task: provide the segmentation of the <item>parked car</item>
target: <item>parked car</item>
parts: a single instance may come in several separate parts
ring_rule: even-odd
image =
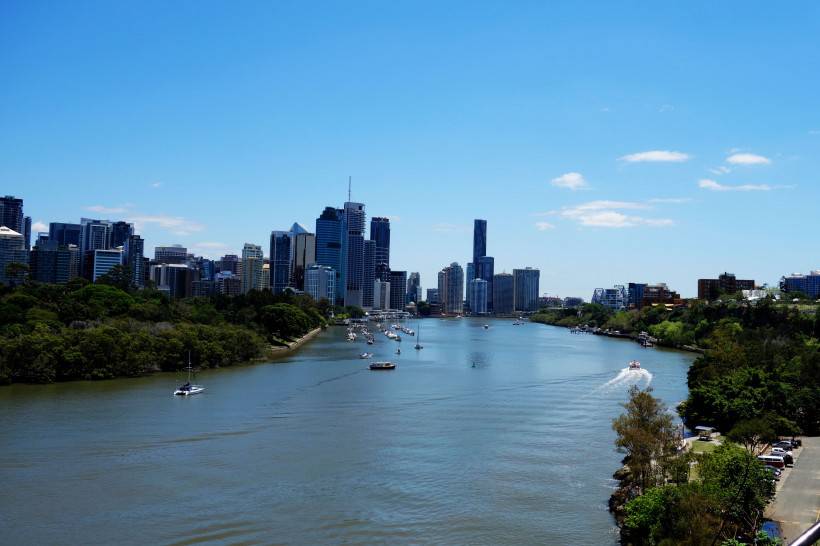
[[[772,448],[778,447],[776,448],[781,448],[788,451],[792,450],[795,446],[793,444],[790,440],[782,440],[772,444]]]
[[[781,457],[786,465],[794,464],[794,460],[791,453],[784,450],[778,448],[774,448],[769,455]]]
[[[782,470],[768,464],[763,467],[772,474],[773,479],[777,481],[781,479],[780,478],[782,474]]]
[[[780,447],[773,447],[771,450],[772,453],[783,454],[787,454],[791,456],[793,456],[793,451],[792,453],[791,449],[787,449]]]
[[[757,457],[764,465],[776,467],[781,469],[785,467],[785,461],[784,457],[775,455],[761,455]]]

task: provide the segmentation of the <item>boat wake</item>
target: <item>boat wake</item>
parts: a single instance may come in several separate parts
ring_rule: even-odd
[[[636,385],[644,383],[643,387],[648,387],[651,383],[653,377],[652,373],[644,369],[631,369],[627,367],[619,371],[618,375],[601,386],[598,390],[611,390],[623,385]]]

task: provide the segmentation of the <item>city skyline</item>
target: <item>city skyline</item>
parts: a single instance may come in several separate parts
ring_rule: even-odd
[[[245,242],[267,247],[270,232],[296,222],[311,227],[321,207],[346,201],[348,175],[353,177],[353,199],[391,221],[391,261],[401,270],[420,271],[422,287],[433,287],[440,268],[456,260],[463,268],[470,262],[473,219],[488,220],[487,245],[498,273],[529,265],[541,270],[541,293],[589,298],[595,288],[630,282],[666,283],[684,297],[697,296],[697,280],[724,270],[774,286],[783,274],[817,270],[816,213],[820,121],[811,84],[817,77],[794,68],[814,65],[813,24],[820,8],[807,2],[783,7],[782,18],[769,18],[767,10],[702,4],[700,17],[684,6],[657,6],[650,12],[599,3],[594,15],[570,7],[528,6],[503,14],[485,5],[473,6],[466,22],[460,9],[441,8],[434,23],[420,10],[388,5],[375,12],[354,6],[329,7],[332,17],[319,20],[296,6],[247,5],[239,18],[235,9],[211,4],[196,18],[183,8],[104,6],[81,9],[57,5],[46,13],[24,4],[4,5],[0,19],[0,66],[14,84],[0,89],[4,111],[0,171],[4,193],[24,197],[34,240],[48,222],[76,222],[82,217],[132,221],[147,249],[176,242],[211,258],[240,253]],[[215,20],[225,27],[213,44],[209,30]],[[357,20],[351,31],[336,23]],[[163,24],[175,32],[154,33]],[[699,41],[689,39],[697,24]]]

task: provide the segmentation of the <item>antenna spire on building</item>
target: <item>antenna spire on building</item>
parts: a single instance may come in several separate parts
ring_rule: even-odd
[[[349,176],[348,196],[348,202],[351,202],[351,196],[352,180],[352,176]]]

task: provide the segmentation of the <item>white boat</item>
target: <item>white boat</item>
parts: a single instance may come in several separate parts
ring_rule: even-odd
[[[629,362],[629,370],[640,370],[641,366],[640,362],[636,360],[633,360]]]
[[[188,381],[183,385],[179,387],[174,391],[174,395],[181,396],[188,396],[198,394],[204,391],[206,387],[199,385],[191,384],[193,370],[190,357],[190,352],[189,350],[188,359],[188,364],[187,368],[188,374]]]
[[[362,359],[368,359],[372,357],[374,353],[370,353],[366,352],[361,354],[358,356]]]
[[[397,367],[394,363],[390,362],[375,362],[369,365],[370,370],[379,371],[386,371],[393,370]]]
[[[423,349],[423,347],[420,343],[420,323],[419,325],[418,332],[417,341],[414,347],[415,350],[419,350]]]
[[[483,327],[485,330],[489,329],[489,325],[488,324],[484,324]]]

